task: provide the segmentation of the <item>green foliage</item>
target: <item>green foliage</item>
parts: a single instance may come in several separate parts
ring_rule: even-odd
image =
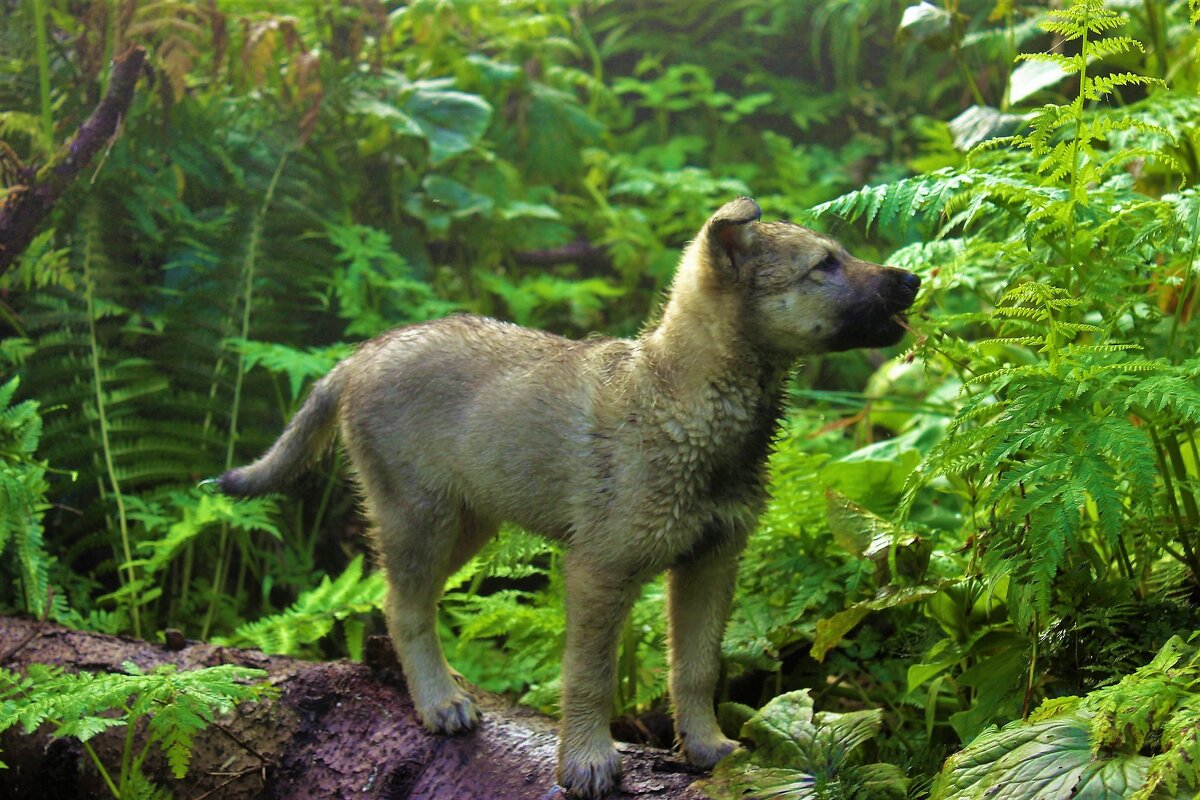
[[[340,316],[350,321],[344,333],[349,336],[370,338],[402,322],[421,321],[445,315],[457,309],[453,303],[439,300],[429,285],[413,278],[406,262],[393,248],[390,238],[385,232],[363,226],[342,226],[330,224],[327,229],[330,241],[338,250],[337,259],[343,266],[328,282],[329,291],[337,301]],[[311,370],[298,371],[288,370],[294,397],[302,380],[321,377],[345,354],[344,349],[331,358],[325,358]]]
[[[906,665],[906,682],[871,694],[904,715],[924,707],[924,734],[932,745],[946,725],[965,743],[990,724],[1025,716],[1042,696],[1087,690],[1138,651],[1144,658],[1173,630],[1156,624],[1165,607],[1189,620],[1195,607],[1181,595],[1195,585],[1196,463],[1196,332],[1176,300],[1180,288],[1192,291],[1197,238],[1189,190],[1172,194],[1191,148],[1170,111],[1193,100],[1161,93],[1163,82],[1101,65],[1142,52],[1136,40],[1106,34],[1129,21],[1098,2],[1079,2],[1042,20],[1042,27],[1070,44],[1062,52],[1023,56],[1025,63],[1049,63],[1076,82],[1068,102],[1044,104],[1024,117],[1028,128],[978,145],[967,164],[857,191],[814,208],[817,217],[839,214],[901,241],[920,235],[890,260],[926,271],[926,323],[916,352],[924,358],[928,385],[950,406],[947,424],[922,441],[920,467],[907,479],[898,513],[890,523],[853,508],[826,516],[835,531],[847,525],[858,550],[878,532],[893,555],[915,540],[933,543],[928,575],[903,575],[894,556],[890,571],[845,599],[844,609],[820,621],[812,635],[814,657],[852,651],[878,614],[894,625],[915,625],[912,608],[924,618],[916,644],[925,655]],[[1066,725],[1028,746],[1077,752],[1072,763],[1087,771],[1090,754]],[[1126,114],[1103,108],[1131,90],[1155,92]],[[1008,774],[960,796],[983,796],[1014,780]],[[869,669],[885,688],[894,685],[883,666]],[[1112,766],[1099,779],[1122,780],[1122,767]],[[1024,750],[1007,761],[1014,766],[1035,757]],[[1152,598],[1164,588],[1172,598],[1161,605]],[[1183,571],[1165,566],[1164,557],[1178,561]]]
[[[17,583],[18,610],[38,615],[54,613],[56,617],[66,612],[66,607],[60,595],[56,596],[50,579],[55,559],[46,549],[42,521],[46,508],[45,497],[49,485],[46,479],[47,465],[35,457],[42,428],[37,402],[30,400],[12,403],[20,381],[14,377],[0,387],[0,481],[0,555],[7,550],[14,556],[4,559],[10,579]]]
[[[566,623],[563,580],[557,563],[561,553],[554,543],[505,525],[498,537],[448,581],[442,605],[444,619],[454,628],[453,638],[446,641],[451,661],[469,680],[493,691],[519,692],[521,702],[550,713],[557,710],[561,687],[559,672]],[[649,707],[666,693],[664,597],[661,581],[647,586],[633,608],[621,639],[614,713],[626,715]]]
[[[26,735],[48,725],[54,738],[72,737],[85,748],[114,798],[169,797],[169,793],[146,779],[142,767],[152,747],[157,744],[166,758],[173,776],[179,780],[188,773],[194,736],[215,722],[216,716],[231,713],[242,703],[259,701],[276,693],[266,682],[250,682],[267,674],[263,671],[230,665],[180,672],[172,665],[161,666],[148,674],[132,663],[124,664],[124,673],[68,673],[56,667],[33,664],[26,675],[0,669],[0,731],[19,725]],[[91,743],[94,737],[116,728],[126,728],[120,765],[103,765]],[[133,733],[145,721],[145,741],[138,749]]]
[[[845,713],[815,712],[808,689],[777,696],[742,725],[740,736],[752,749],[737,751],[718,765],[711,778],[700,784],[707,795],[718,800],[751,796],[784,800],[842,800],[887,798],[902,800],[906,797],[907,782],[902,770],[891,764],[877,763],[863,764],[856,751],[878,734],[882,725],[882,714],[878,709]]]
[[[1027,798],[1057,796],[1088,798],[1128,798],[1135,800],[1194,797],[1200,786],[1200,773],[1196,768],[1200,754],[1196,732],[1200,679],[1200,649],[1173,636],[1151,662],[1113,685],[1079,696],[1046,701],[1026,722],[1014,722],[1002,729],[985,731],[960,753],[950,758],[933,786],[932,800],[964,800],[987,797]]]
[[[363,558],[360,554],[353,559],[342,574],[332,581],[326,575],[317,587],[304,593],[285,611],[240,626],[229,636],[215,638],[216,643],[232,646],[253,647],[272,654],[300,655],[310,652],[310,646],[330,633],[337,621],[342,623],[346,648],[353,659],[361,660],[363,652],[364,630],[362,622],[353,617],[382,608],[386,587],[382,573],[376,572],[363,577]]]
[[[1200,628],[1200,141],[1197,3],[899,3],[892,0],[410,3],[382,15],[363,5],[298,4],[286,16],[255,3],[17,3],[0,29],[0,198],[20,192],[31,170],[82,123],[104,88],[114,48],[135,39],[150,50],[158,83],[140,86],[128,119],[89,181],[70,187],[46,228],[0,281],[0,357],[21,378],[0,390],[0,584],[5,609],[42,613],[73,625],[125,634],[179,627],[192,635],[313,656],[359,654],[365,633],[381,629],[382,576],[368,571],[353,495],[333,457],[286,498],[235,504],[190,489],[200,479],[256,456],[294,411],[310,384],[356,343],[396,325],[462,311],[486,313],[578,337],[593,331],[636,334],[670,280],[680,250],[709,211],[737,194],[754,194],[770,216],[811,222],[835,233],[861,256],[916,270],[923,278],[911,349],[820,358],[799,366],[790,387],[793,403],[771,463],[773,497],[744,560],[725,645],[722,696],[755,705],[812,686],[811,704],[881,726],[830,780],[830,790],[852,797],[870,777],[852,757],[872,747],[871,759],[902,766],[920,798],[949,752],[1051,698],[1088,694],[1146,662],[1173,634]],[[564,625],[556,548],[508,529],[449,585],[441,619],[451,662],[479,684],[553,712]],[[617,712],[655,712],[665,706],[662,589],[656,583],[639,600],[622,637]],[[1085,769],[1099,711],[1074,709],[1055,722],[1062,741],[1015,744]],[[821,771],[756,732],[785,791],[813,793]],[[1146,758],[1189,753],[1187,712],[1166,727],[1135,720]]]

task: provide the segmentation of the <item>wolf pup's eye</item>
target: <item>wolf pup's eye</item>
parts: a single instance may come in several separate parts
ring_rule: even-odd
[[[828,273],[836,271],[840,267],[840,263],[836,256],[832,254],[827,254],[819,263],[815,265],[814,269],[819,271]]]

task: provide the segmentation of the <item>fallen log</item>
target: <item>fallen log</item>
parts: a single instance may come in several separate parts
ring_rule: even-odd
[[[17,670],[34,663],[53,664],[69,670],[117,671],[126,660],[146,670],[167,663],[186,670],[231,663],[265,670],[280,693],[276,699],[245,708],[207,728],[195,740],[190,768],[184,780],[174,780],[162,755],[153,748],[144,772],[160,786],[169,787],[180,800],[275,798],[291,800],[342,798],[547,800],[570,797],[554,784],[556,735],[554,721],[495,696],[477,692],[484,719],[479,729],[468,736],[432,736],[421,727],[384,638],[368,643],[368,665],[346,661],[314,662],[180,640],[169,646],[75,630],[19,618],[0,618],[0,667]],[[65,800],[111,796],[77,739],[53,739],[48,725],[29,736],[14,728],[0,736],[1,758],[10,768],[0,771],[0,797]],[[618,798],[702,799],[703,795],[689,786],[700,774],[668,751],[621,744],[625,773]],[[103,763],[117,765],[124,743],[125,729],[113,729],[90,740]]]

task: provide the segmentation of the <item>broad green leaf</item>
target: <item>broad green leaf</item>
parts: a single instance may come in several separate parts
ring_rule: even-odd
[[[743,726],[741,737],[754,743],[756,752],[764,761],[805,766],[805,756],[798,739],[810,737],[813,715],[813,704],[808,690],[801,690],[783,694],[774,698]]]
[[[375,98],[365,93],[358,93],[352,100],[349,107],[351,112],[375,118],[387,124],[395,134],[420,137],[424,137],[424,131],[414,120],[391,103]]]
[[[458,181],[436,174],[431,174],[425,178],[422,184],[429,200],[438,207],[448,212],[452,217],[461,219],[471,216],[488,214],[495,205],[492,198],[474,191]]]
[[[899,587],[889,585],[881,589],[874,598],[857,603],[829,618],[818,621],[816,625],[816,634],[809,654],[819,661],[835,646],[847,632],[855,626],[871,612],[910,604],[935,594],[943,588],[939,585],[923,585]]]
[[[1088,714],[1079,713],[1032,724],[1016,722],[1000,730],[992,729],[981,734],[964,750],[948,759],[933,786],[931,800],[1051,800],[1070,797],[1074,800],[1121,800],[1144,782],[1149,760],[1146,756],[1121,754],[1105,759],[1094,759],[1090,734],[1091,720]]]
[[[1053,61],[1035,60],[1024,60],[1011,72],[1009,91],[1009,101],[1015,104],[1021,102],[1042,89],[1050,87],[1064,79],[1069,74],[1060,64]]]
[[[937,660],[913,664],[909,666],[907,673],[907,691],[912,692],[931,679],[947,671],[961,660],[961,656],[958,651],[954,650],[947,656]]]
[[[755,754],[745,750],[738,750],[717,764],[711,777],[693,784],[714,800],[743,800],[748,797],[761,798],[765,800],[819,800],[816,777],[799,770],[783,767],[763,767],[753,762]]]
[[[818,712],[813,717],[813,734],[807,745],[808,764],[806,769],[821,777],[832,780],[847,761],[849,754],[878,734],[882,726],[882,709],[868,709],[844,713]]]
[[[352,112],[375,118],[387,124],[396,135],[421,137],[426,140],[430,149],[430,163],[435,166],[473,147],[487,128],[491,118],[492,106],[479,96],[449,89],[453,82],[445,79],[410,82],[400,76],[394,75],[383,84],[397,93],[394,101],[380,99],[366,92],[358,92],[349,104]]]
[[[957,149],[964,152],[989,139],[1012,134],[1027,121],[1027,116],[1005,113],[989,106],[972,105],[952,119],[948,124],[954,145]]]
[[[506,221],[517,219],[536,219],[550,221],[560,221],[563,217],[557,210],[550,206],[544,204],[521,201],[513,201],[499,209],[500,217]]]
[[[881,543],[890,542],[896,534],[895,528],[887,521],[852,501],[844,495],[831,489],[825,490],[827,517],[835,542],[841,547],[857,557],[862,557],[877,540]]]
[[[827,486],[844,494],[877,514],[889,515],[899,501],[906,481],[921,461],[921,455],[917,450],[909,449],[897,450],[889,439],[876,444],[865,447],[844,457],[825,464],[821,471],[822,482]]]
[[[483,135],[491,119],[492,107],[479,96],[447,89],[448,81],[431,81],[413,82],[410,92],[403,102],[402,111],[420,130],[429,143],[431,164],[436,165],[471,148]]]
[[[871,611],[866,602],[860,602],[816,623],[816,632],[810,654],[816,661],[823,661],[825,656],[847,633],[861,622]]]
[[[953,13],[928,2],[923,1],[904,10],[898,29],[898,33],[935,50],[945,49],[951,42],[953,35]]]
[[[951,715],[949,720],[962,741],[970,741],[988,724],[996,719],[1008,719],[1018,715],[1028,668],[1028,658],[1026,650],[1018,639],[999,650],[996,654],[982,658],[958,677],[958,683],[976,690],[974,702],[970,708]]]
[[[907,796],[907,778],[903,769],[899,766],[887,763],[873,763],[855,767],[854,778],[859,792],[854,796],[863,800],[904,800]]]
[[[820,798],[903,800],[908,782],[899,768],[885,764],[853,765],[848,758],[855,749],[879,733],[882,723],[882,710],[874,709],[847,713],[815,712],[808,689],[784,694],[773,699],[743,725],[740,737],[752,744],[752,752],[740,750],[718,764],[711,779],[698,784],[710,797],[731,800],[748,797],[796,800],[816,800]]]
[[[758,763],[783,764],[805,771],[825,780],[832,780],[850,752],[878,733],[882,723],[882,712],[877,709],[840,714],[829,712],[813,713],[813,702],[807,689],[783,694],[773,699],[743,726],[741,737],[754,743]]]

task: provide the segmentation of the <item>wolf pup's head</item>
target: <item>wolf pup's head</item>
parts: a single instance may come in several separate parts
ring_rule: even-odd
[[[896,344],[904,335],[904,312],[914,303],[921,278],[905,270],[871,263],[854,257],[834,239],[804,227],[786,222],[759,222],[762,211],[752,199],[743,197],[726,204],[707,221],[698,241],[701,268],[711,270],[711,290],[735,293],[740,298],[743,328],[756,346],[790,356]]]

